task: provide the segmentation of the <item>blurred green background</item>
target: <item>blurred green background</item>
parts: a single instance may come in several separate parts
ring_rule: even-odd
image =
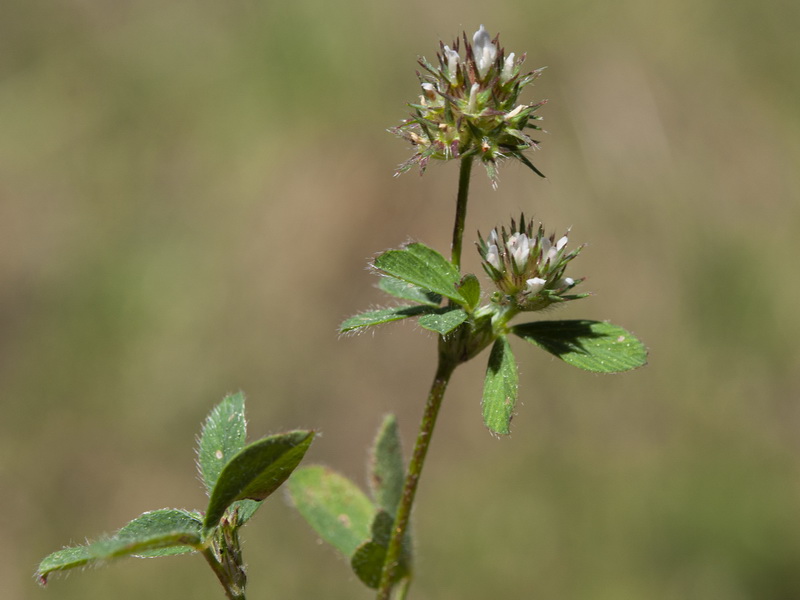
[[[571,268],[596,295],[560,310],[558,317],[609,319],[632,330],[650,346],[650,366],[622,376],[598,376],[576,371],[534,348],[516,344],[521,370],[521,399],[511,438],[496,440],[482,426],[479,403],[485,356],[459,370],[447,397],[415,511],[418,569],[413,599],[533,598],[563,600],[800,599],[800,368],[797,253],[800,249],[800,44],[800,4],[788,0],[456,2],[341,2],[6,0],[0,5],[0,404],[0,591],[5,599],[222,598],[212,574],[198,557],[127,562],[55,579],[45,591],[31,577],[39,559],[55,549],[112,531],[149,508],[204,506],[204,495],[194,471],[194,438],[207,411],[230,390],[247,392],[251,437],[301,426],[322,430],[309,456],[364,482],[365,449],[385,412],[396,411],[409,448],[433,369],[435,339],[411,324],[388,326],[374,334],[337,339],[341,319],[384,301],[364,267],[370,255],[412,238],[448,250],[457,175],[456,164],[434,165],[424,177],[391,175],[410,150],[383,130],[402,119],[418,93],[414,60],[482,23],[510,50],[528,53],[528,67],[549,66],[525,100],[546,98],[543,149],[532,157],[549,178],[541,180],[516,163],[504,166],[498,192],[476,168],[467,229],[486,231],[522,210],[590,245]],[[276,495],[244,531],[252,598],[371,598],[340,558]],[[468,242],[465,268],[480,268]]]

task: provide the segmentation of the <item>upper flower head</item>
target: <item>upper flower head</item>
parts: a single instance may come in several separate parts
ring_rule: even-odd
[[[569,231],[556,240],[555,234],[546,237],[542,224],[534,231],[533,220],[526,222],[523,214],[518,225],[512,218],[510,231],[502,227],[499,234],[494,228],[485,240],[479,235],[478,249],[483,261],[484,269],[502,293],[495,298],[499,303],[513,303],[520,310],[538,310],[554,303],[585,297],[587,294],[571,295],[565,294],[583,280],[563,276],[567,263],[577,256],[583,245],[568,253],[567,248]]]
[[[497,182],[497,163],[504,158],[516,158],[541,176],[541,172],[522,154],[525,150],[538,148],[538,141],[531,138],[525,130],[542,130],[535,122],[542,118],[533,113],[545,103],[521,104],[517,102],[521,90],[539,76],[542,68],[526,73],[519,71],[526,56],[517,57],[513,52],[506,55],[496,36],[493,40],[482,24],[471,41],[463,34],[464,55],[460,55],[460,40],[456,39],[452,47],[440,43],[441,51],[437,54],[438,68],[421,57],[418,62],[426,72],[418,73],[422,90],[419,102],[409,104],[414,110],[412,116],[390,131],[412,143],[416,150],[414,155],[397,169],[400,174],[418,163],[423,173],[431,158],[442,160],[472,156],[480,157],[494,186]]]

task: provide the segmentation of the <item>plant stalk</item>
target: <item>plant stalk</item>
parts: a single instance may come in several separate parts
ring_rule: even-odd
[[[470,178],[474,155],[469,155],[461,158],[456,212],[453,232],[451,262],[456,268],[460,270],[463,234],[465,225]]]
[[[428,397],[411,459],[408,466],[401,499],[396,515],[383,567],[377,600],[390,600],[396,571],[399,565],[403,545],[418,484],[437,418],[448,383],[457,364],[440,352],[437,370]],[[407,589],[407,581],[404,588]]]
[[[229,600],[246,600],[244,586],[237,582],[235,574],[230,572],[231,564],[224,564],[228,561],[220,561],[211,545],[202,550],[202,554],[220,582],[225,592],[226,596]]]

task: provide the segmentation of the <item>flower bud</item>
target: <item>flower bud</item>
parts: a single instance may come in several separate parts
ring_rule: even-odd
[[[539,277],[534,277],[526,281],[526,288],[524,291],[525,294],[529,296],[533,294],[536,294],[543,289],[547,282],[547,280]]]

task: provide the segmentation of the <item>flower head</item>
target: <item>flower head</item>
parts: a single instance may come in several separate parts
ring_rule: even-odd
[[[465,32],[463,36],[464,55],[460,54],[460,43],[458,39],[450,46],[440,43],[441,51],[437,54],[438,66],[433,65],[423,58],[418,60],[424,72],[419,74],[422,92],[417,103],[411,103],[412,115],[390,131],[410,142],[415,148],[415,154],[398,168],[397,174],[407,171],[416,163],[423,173],[431,159],[446,160],[473,155],[482,161],[493,184],[497,184],[497,165],[503,158],[516,158],[542,177],[543,175],[522,152],[538,148],[539,142],[528,135],[527,130],[542,130],[535,122],[542,118],[533,113],[546,102],[520,104],[517,100],[522,89],[539,77],[542,68],[524,74],[520,68],[526,56],[516,57],[515,53],[506,54],[497,37],[493,39],[482,24],[470,42]]]
[[[500,290],[494,301],[505,304],[513,303],[519,310],[529,311],[542,309],[551,304],[584,297],[588,294],[571,295],[566,293],[584,280],[564,276],[567,264],[581,252],[583,245],[568,253],[567,248],[569,231],[557,239],[554,233],[546,237],[542,224],[535,231],[533,219],[527,222],[522,214],[518,225],[512,218],[510,230],[501,227],[500,233],[494,228],[485,240],[479,235],[478,249],[483,261],[483,268]]]

